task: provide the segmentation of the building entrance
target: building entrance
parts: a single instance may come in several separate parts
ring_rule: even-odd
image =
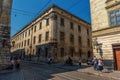
[[[115,66],[115,70],[120,70],[120,45],[115,45],[113,46],[114,54]]]

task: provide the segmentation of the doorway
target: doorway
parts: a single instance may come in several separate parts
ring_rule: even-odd
[[[115,70],[120,70],[120,45],[113,45],[113,50],[114,58],[115,62],[114,65]]]

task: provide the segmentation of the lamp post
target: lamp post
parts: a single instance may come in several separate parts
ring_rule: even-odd
[[[96,48],[97,52],[101,52],[100,51],[102,47],[102,43],[100,43],[96,45]]]

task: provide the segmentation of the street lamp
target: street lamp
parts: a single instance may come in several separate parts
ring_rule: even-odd
[[[96,47],[97,53],[98,51],[99,53],[102,48],[102,43],[100,43],[96,45]]]

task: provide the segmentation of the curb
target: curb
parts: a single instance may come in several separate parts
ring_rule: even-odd
[[[120,78],[114,77],[107,75],[105,75],[101,73],[88,72],[81,70],[82,71],[78,70],[77,70],[78,72],[89,73],[87,74],[92,74],[103,77],[109,78],[117,80],[120,80]]]

